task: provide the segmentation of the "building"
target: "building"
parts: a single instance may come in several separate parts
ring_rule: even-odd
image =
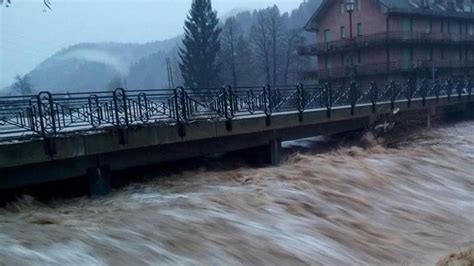
[[[299,48],[299,55],[318,56],[318,69],[301,72],[302,79],[324,82],[329,81],[333,84],[346,84],[353,79],[364,85],[372,81],[384,83],[391,80],[428,79],[474,75],[474,0],[324,0],[305,27],[305,31],[316,32],[316,45]]]

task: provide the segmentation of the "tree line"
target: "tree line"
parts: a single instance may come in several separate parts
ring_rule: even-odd
[[[185,23],[185,34],[182,45],[179,51],[179,63],[184,85],[188,87],[197,88],[220,86],[224,84],[235,86],[253,86],[259,84],[282,85],[294,85],[298,80],[298,72],[306,65],[310,63],[308,59],[297,55],[296,46],[305,45],[307,39],[302,29],[305,18],[295,18],[300,13],[290,15],[286,13],[282,14],[277,6],[253,12],[246,12],[227,18],[223,23],[219,23],[216,12],[212,10],[211,0],[193,0],[192,6]]]

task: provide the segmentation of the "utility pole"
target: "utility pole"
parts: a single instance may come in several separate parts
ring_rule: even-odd
[[[167,57],[166,60],[167,73],[168,77],[169,89],[172,90],[174,89],[174,82],[173,73],[171,65],[171,62],[169,57]]]

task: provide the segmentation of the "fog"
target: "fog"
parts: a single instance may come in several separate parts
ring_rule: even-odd
[[[170,38],[182,33],[183,23],[192,0],[140,0],[136,1],[116,0],[51,0],[53,10],[49,10],[42,4],[42,0],[14,0],[10,7],[0,6],[0,89],[10,84],[16,74],[25,75],[45,59],[61,49],[77,43],[86,42],[107,42],[142,43]],[[218,11],[220,18],[236,10],[262,8],[275,4],[284,12],[289,11],[297,7],[304,0],[213,0],[213,7]]]

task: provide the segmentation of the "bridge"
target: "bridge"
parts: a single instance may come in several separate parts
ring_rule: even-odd
[[[92,194],[103,194],[109,190],[111,173],[115,171],[170,161],[235,151],[252,151],[248,154],[265,159],[269,164],[278,165],[280,158],[281,142],[320,135],[327,135],[364,129],[394,113],[412,113],[423,116],[430,125],[432,117],[452,113],[462,113],[470,115],[474,114],[474,97],[472,93],[471,79],[455,81],[424,81],[419,84],[409,82],[402,84],[391,82],[378,87],[375,83],[365,89],[353,83],[346,87],[332,88],[329,84],[318,86],[270,86],[256,87],[189,89],[179,87],[174,90],[131,90],[117,89],[111,92],[56,94],[42,92],[37,95],[0,97],[0,190],[84,176],[89,178]]]

